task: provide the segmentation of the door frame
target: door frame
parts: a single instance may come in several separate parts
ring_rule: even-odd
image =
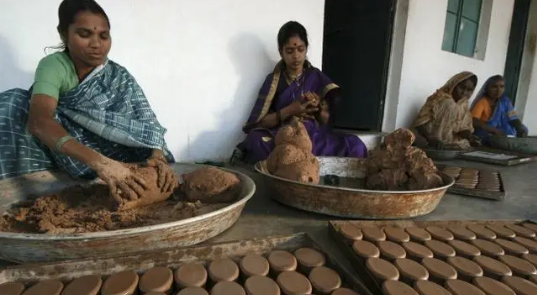
[[[505,91],[508,96],[514,105],[517,99],[517,95],[519,86],[519,82],[521,78],[521,72],[523,59],[527,37],[530,8],[532,0],[515,0],[513,10],[509,40],[504,71],[504,75],[506,78],[505,85],[506,83]]]
[[[364,132],[381,132],[384,128],[384,121],[386,114],[385,108],[387,99],[388,89],[391,83],[391,71],[393,52],[393,43],[395,24],[397,9],[398,11],[399,2],[409,0],[381,0],[384,1],[388,1],[392,4],[389,13],[388,33],[386,37],[385,57],[383,68],[383,77],[380,88],[379,95],[377,118],[374,122],[375,128]],[[326,22],[323,28],[323,37],[326,33]],[[353,130],[361,133],[361,129],[344,129],[347,130]],[[325,11],[326,9],[327,1],[325,1]],[[324,52],[323,54],[323,66],[324,64]],[[360,0],[363,1],[371,1],[369,0]],[[324,40],[323,42],[323,48],[324,46]],[[340,0],[333,0],[338,1]],[[352,0],[357,1],[359,0]]]

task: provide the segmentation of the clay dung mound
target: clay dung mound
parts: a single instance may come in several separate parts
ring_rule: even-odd
[[[305,160],[297,162],[287,165],[281,165],[278,170],[274,174],[275,176],[307,183],[319,183],[320,179],[319,163],[317,159],[312,156],[308,156]]]
[[[304,150],[296,146],[289,144],[282,144],[276,146],[272,153],[271,153],[267,159],[267,169],[270,173],[274,174],[278,170],[278,166],[282,165],[284,166],[289,165],[306,160],[310,155]]]
[[[398,129],[386,137],[383,145],[370,152],[369,156],[366,160],[366,185],[368,189],[383,190],[416,190],[436,188],[444,184],[442,179],[437,173],[437,169],[432,160],[428,158],[424,151],[412,146],[415,139],[414,133],[407,129]]]
[[[312,143],[306,128],[299,120],[295,119],[293,122],[279,129],[276,135],[275,142],[276,146],[284,144],[290,144],[295,146],[308,152],[311,152],[313,148]]]
[[[291,180],[307,183],[311,183],[318,184],[320,180],[320,166],[319,162],[312,153],[312,143],[305,127],[299,120],[295,120],[291,123],[281,128],[276,135],[275,148],[267,159],[266,164],[268,172],[276,176]]]
[[[240,179],[235,174],[213,167],[208,167],[206,168],[199,169],[192,173],[183,175],[184,182],[181,187],[181,189],[184,193],[188,201],[200,201],[204,203],[211,203],[232,202],[237,198],[240,191]]]

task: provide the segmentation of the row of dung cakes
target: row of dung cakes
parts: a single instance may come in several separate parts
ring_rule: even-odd
[[[325,255],[313,248],[303,247],[291,252],[280,250],[275,250],[269,253],[266,257],[258,254],[249,254],[239,259],[220,258],[206,263],[196,262],[184,264],[174,270],[167,267],[154,267],[140,275],[132,270],[126,270],[112,275],[104,279],[97,275],[89,275],[75,279],[65,284],[56,280],[45,280],[28,287],[16,282],[0,285],[0,294],[7,295],[128,295],[136,294],[157,295],[169,294],[188,295],[246,295],[313,294],[360,295],[344,286],[344,281],[338,272],[328,265]]]
[[[483,225],[477,224],[449,226],[403,227],[390,226],[382,227],[364,226],[360,227],[350,222],[339,222],[336,237],[351,255],[353,265],[362,274],[361,278],[379,291],[385,294],[427,294],[484,295],[508,294],[515,295],[537,294],[537,225],[530,223],[516,224],[512,223]]]

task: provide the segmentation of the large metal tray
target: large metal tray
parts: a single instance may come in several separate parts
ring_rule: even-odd
[[[466,160],[484,163],[497,165],[510,166],[522,164],[527,163],[534,161],[537,157],[525,154],[518,153],[511,151],[506,151],[488,148],[482,147],[473,151],[465,152],[460,154],[459,158]],[[512,157],[508,159],[497,159],[477,156],[473,154],[477,152],[478,153],[486,153],[494,155],[504,155]]]
[[[419,221],[399,220],[395,221],[328,221],[329,232],[333,239],[340,249],[342,253],[350,262],[353,267],[357,272],[362,282],[368,286],[371,292],[375,295],[384,295],[378,282],[365,266],[364,260],[354,253],[353,249],[345,240],[339,229],[343,224],[351,224],[360,228],[363,227],[376,227],[380,228],[385,227],[417,227],[424,228],[430,226],[444,227],[453,226],[466,226],[472,224],[490,225],[493,224],[497,225],[502,224],[513,224],[523,222],[529,222],[534,223],[533,221],[525,220],[470,220],[466,221],[460,220],[430,221]]]
[[[166,266],[174,269],[182,264],[197,261],[205,263],[218,258],[231,258],[237,261],[241,257],[251,253],[266,255],[271,251],[275,249],[293,251],[302,247],[311,247],[323,253],[327,259],[327,265],[339,273],[342,278],[344,286],[354,290],[360,294],[371,295],[367,288],[347,269],[336,261],[331,255],[326,252],[306,234],[299,233],[294,235],[279,237],[272,237],[261,239],[245,240],[222,243],[212,245],[191,247],[112,258],[101,258],[52,263],[8,267],[0,271],[0,284],[7,282],[20,282],[26,284],[30,284],[43,280],[54,279],[67,282],[75,278],[87,275],[96,274],[106,277],[114,273],[125,270],[133,270],[140,273],[157,266]]]
[[[490,138],[490,143],[491,147],[499,149],[532,155],[537,155],[537,136],[531,136],[524,138],[511,137],[499,136],[492,135]]]
[[[255,166],[257,172],[261,173],[267,181],[270,181],[278,192],[277,194],[271,194],[272,198],[286,205],[306,211],[347,218],[376,219],[394,219],[409,218],[428,214],[436,208],[448,188],[454,184],[454,179],[444,174],[440,174],[446,185],[435,189],[412,191],[381,191],[332,186],[319,184],[307,184],[282,178],[272,175],[263,169],[261,162]],[[336,175],[340,177],[357,178],[365,178],[363,159],[328,157],[318,157],[320,164],[320,175]]]
[[[134,228],[101,232],[59,235],[0,232],[0,259],[18,263],[53,261],[87,258],[92,257],[112,257],[153,250],[187,246],[200,243],[221,233],[233,225],[239,217],[246,203],[253,195],[255,191],[255,185],[249,176],[230,170],[240,178],[242,187],[238,201],[218,210],[190,218],[161,224]],[[84,183],[72,179],[61,173],[40,172],[0,182],[0,214],[15,204],[26,199],[28,195],[42,195],[55,192],[72,185]],[[203,167],[202,165],[177,163],[172,165],[173,169],[180,174],[189,173]]]
[[[449,193],[467,196],[480,198],[499,201],[503,201],[507,195],[502,177],[500,173],[496,171],[498,174],[500,185],[500,191],[488,191],[477,189],[468,189],[457,186],[456,184],[448,188],[447,192]],[[454,167],[456,166],[442,165],[436,165],[438,169],[449,167]],[[483,169],[478,169],[479,171],[483,171]]]

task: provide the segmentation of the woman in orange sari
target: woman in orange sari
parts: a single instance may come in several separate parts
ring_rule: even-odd
[[[472,105],[471,111],[475,130],[475,135],[481,137],[484,143],[488,142],[490,135],[518,137],[526,137],[528,133],[527,127],[522,124],[509,98],[505,93],[505,79],[500,75],[496,75],[489,78],[484,84],[482,88],[478,93]]]
[[[416,136],[415,145],[422,147],[428,147],[440,149],[464,149],[468,148],[472,145],[479,145],[479,140],[472,135],[473,131],[472,117],[469,111],[469,99],[475,89],[477,82],[477,76],[470,72],[461,72],[448,80],[446,84],[439,89],[432,95],[428,98],[425,104],[421,109],[413,126],[413,130]]]

